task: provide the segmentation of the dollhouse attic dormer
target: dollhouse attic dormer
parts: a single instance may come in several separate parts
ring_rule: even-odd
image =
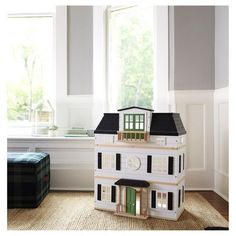
[[[118,140],[121,141],[135,142],[139,141],[140,142],[144,141],[145,142],[149,141],[150,134],[150,130],[152,114],[153,110],[139,107],[132,106],[134,107],[123,108],[125,109],[119,109],[119,123]]]

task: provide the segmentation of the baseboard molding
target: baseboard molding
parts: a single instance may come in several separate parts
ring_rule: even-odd
[[[226,201],[229,202],[229,201],[228,197],[227,197],[215,189],[213,191],[221,197]]]
[[[94,189],[92,188],[81,188],[67,187],[60,187],[62,188],[58,187],[54,187],[50,188],[50,190],[55,191],[94,191]]]
[[[214,191],[214,189],[212,188],[185,188],[185,191]]]

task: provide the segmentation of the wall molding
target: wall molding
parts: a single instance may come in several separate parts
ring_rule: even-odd
[[[229,154],[228,145],[229,139],[228,141],[229,136],[228,119],[228,95],[229,91],[228,86],[224,88],[216,89],[214,92],[214,149],[214,191],[227,201],[228,201],[229,189],[229,181],[228,168]]]
[[[214,144],[212,139],[213,135],[213,117],[213,108],[214,90],[176,90],[170,92],[175,98],[175,104],[176,112],[180,113],[183,122],[187,132],[186,138],[187,142],[186,151],[187,151],[186,168],[186,189],[194,189],[203,190],[214,189]]]

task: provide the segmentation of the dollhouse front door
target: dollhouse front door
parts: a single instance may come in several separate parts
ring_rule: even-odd
[[[126,187],[126,212],[133,215],[136,215],[136,191],[135,189],[130,187]]]

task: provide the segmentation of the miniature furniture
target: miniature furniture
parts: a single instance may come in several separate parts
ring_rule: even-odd
[[[8,169],[7,171],[8,173],[8,208],[34,208],[38,206],[43,200],[47,194],[49,190],[50,186],[50,158],[48,154],[45,153],[28,152],[24,153],[8,153],[7,165]]]
[[[177,220],[184,210],[185,174],[186,152],[185,148],[186,140],[185,136],[186,132],[178,113],[154,113],[153,110],[137,107],[130,107],[118,110],[119,113],[105,113],[94,133],[95,133],[95,208],[103,210],[113,211],[116,215],[146,219],[149,217],[153,217],[173,220]]]

